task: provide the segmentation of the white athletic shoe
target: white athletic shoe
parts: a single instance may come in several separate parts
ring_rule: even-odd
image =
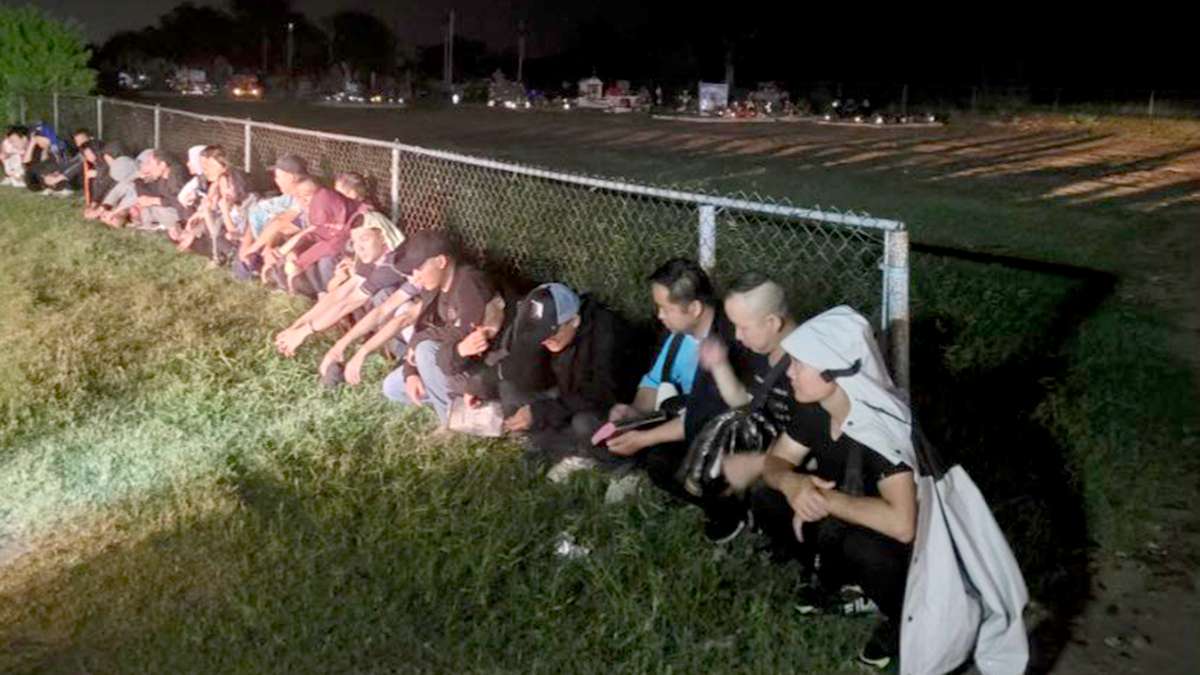
[[[596,460],[585,457],[574,456],[563,459],[548,471],[546,476],[549,481],[553,483],[560,484],[564,482],[573,474],[579,471],[594,468],[598,463]]]
[[[622,502],[632,495],[637,493],[642,482],[642,473],[634,471],[617,480],[611,482],[608,486],[605,495],[605,504],[616,504]]]

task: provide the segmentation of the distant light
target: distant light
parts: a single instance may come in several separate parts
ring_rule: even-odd
[[[936,121],[935,115],[931,114],[929,114],[927,118],[928,122],[932,123]]]
[[[568,103],[563,103],[563,109],[566,110],[570,110],[571,108],[570,104]]]
[[[531,108],[531,102],[527,101],[526,101],[524,105],[525,108],[527,109]]]
[[[884,117],[881,115],[877,115],[875,118],[875,123],[878,124],[883,124],[884,122]]]
[[[494,107],[495,105],[495,100],[489,99],[487,103],[488,108],[489,107]]]
[[[234,96],[239,96],[243,95],[244,91],[239,87],[235,87],[233,91]]]
[[[460,100],[460,95],[456,93],[452,95],[452,103],[455,105],[459,104]]]
[[[863,121],[863,117],[861,115],[857,115],[853,118],[854,122],[859,123]]]

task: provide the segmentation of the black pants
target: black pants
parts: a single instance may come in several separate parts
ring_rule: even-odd
[[[751,492],[751,503],[756,523],[778,548],[787,551],[811,569],[815,568],[822,587],[835,590],[848,583],[862,586],[865,595],[876,603],[883,614],[894,621],[899,620],[902,611],[911,547],[873,530],[830,518],[807,524],[803,527],[804,543],[797,542],[792,527],[792,510],[782,493],[759,483]]]

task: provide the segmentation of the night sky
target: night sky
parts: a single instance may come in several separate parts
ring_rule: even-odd
[[[532,59],[569,49],[581,24],[598,21],[643,35],[700,33],[699,28],[740,24],[744,43],[760,50],[756,40],[773,43],[766,60],[790,71],[788,77],[826,78],[830,63],[854,63],[855,78],[903,83],[911,80],[968,85],[989,77],[1019,79],[1065,86],[1098,86],[1200,90],[1189,24],[1150,3],[1118,16],[1106,16],[1097,4],[1074,4],[1060,10],[1047,3],[1023,7],[1016,3],[963,3],[951,6],[927,6],[921,3],[851,3],[725,4],[727,15],[683,0],[607,0],[590,4],[557,0],[396,0],[292,0],[292,6],[317,23],[340,9],[370,11],[395,31],[401,45],[419,46],[439,43],[448,7],[457,10],[457,35],[485,42],[495,51],[514,47],[518,21],[527,21],[527,55]],[[87,38],[98,44],[115,32],[151,26],[180,0],[35,0],[57,16],[73,16],[85,25]],[[193,4],[221,6],[225,3],[197,0]]]

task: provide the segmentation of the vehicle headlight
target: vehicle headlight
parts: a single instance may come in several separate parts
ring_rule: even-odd
[[[244,93],[242,89],[239,87],[235,87],[232,93],[236,96],[240,96]]]

